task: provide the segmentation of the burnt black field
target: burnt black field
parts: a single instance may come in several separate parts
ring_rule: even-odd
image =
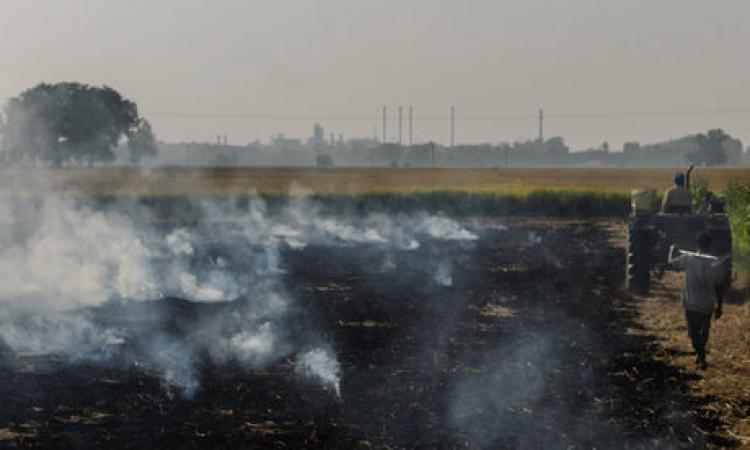
[[[282,292],[294,301],[276,324],[286,349],[325,344],[337,356],[340,396],[332,386],[300,374],[291,352],[252,367],[233,360],[217,361],[200,337],[211,317],[232,317],[253,307],[253,288],[237,298],[208,303],[169,297],[141,302],[115,301],[77,311],[93,323],[125,330],[127,338],[113,346],[106,358],[73,360],[56,355],[28,355],[5,349],[0,367],[0,443],[5,447],[36,448],[537,448],[573,446],[583,448],[655,448],[712,444],[713,421],[695,421],[689,410],[698,406],[675,369],[652,359],[653,340],[626,332],[635,326],[627,297],[622,292],[622,226],[612,221],[515,220],[473,221],[466,226],[477,236],[473,241],[419,238],[420,247],[395,249],[374,243],[318,242],[299,248],[281,245],[275,263],[276,277],[257,288]],[[151,367],[144,355],[151,343],[166,336],[189,349],[198,386],[187,395],[183,386],[170,386],[159,367]],[[197,266],[220,258],[241,274],[253,268],[243,264],[243,256],[262,249],[214,240],[205,229],[189,264]],[[225,319],[219,335],[243,324]],[[637,383],[633,373],[649,373],[650,383]]]

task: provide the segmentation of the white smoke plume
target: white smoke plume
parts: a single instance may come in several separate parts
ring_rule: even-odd
[[[422,216],[420,221],[417,222],[416,227],[417,231],[423,232],[434,238],[448,240],[471,241],[477,240],[478,236],[465,228],[459,225],[456,221],[443,217]]]
[[[277,339],[272,326],[271,322],[264,322],[257,330],[251,331],[247,330],[236,334],[229,339],[229,348],[232,353],[238,360],[255,365],[272,356],[276,350]]]
[[[334,355],[330,351],[320,348],[316,348],[300,355],[298,360],[297,371],[303,375],[319,379],[325,386],[333,391],[337,397],[341,397],[340,386],[340,366]]]
[[[110,358],[114,353],[117,346],[124,344],[126,338],[120,329],[101,327],[93,323],[85,314],[65,312],[54,312],[47,315],[40,315],[36,313],[22,314],[13,314],[7,310],[0,310],[0,336],[6,345],[19,352],[33,354],[62,354],[75,361],[80,360],[104,360]]]
[[[0,198],[0,340],[16,352],[58,354],[71,360],[88,359],[106,362],[127,349],[138,348],[137,364],[161,374],[167,386],[178,387],[185,396],[193,395],[199,388],[198,355],[208,355],[216,363],[233,361],[254,369],[298,354],[300,375],[314,378],[340,396],[340,368],[332,351],[319,349],[302,352],[291,343],[284,321],[293,303],[280,280],[285,272],[282,251],[295,251],[311,245],[328,246],[370,245],[382,249],[386,259],[390,250],[415,251],[426,238],[472,243],[478,236],[450,219],[423,215],[370,215],[358,218],[324,216],[313,201],[301,194],[280,211],[272,214],[261,199],[253,196],[242,208],[232,201],[193,201],[203,220],[196,226],[165,227],[151,220],[151,210],[121,202],[96,206],[56,195],[38,199]],[[161,323],[170,320],[170,313],[145,313],[133,305],[153,305],[151,301],[175,297],[186,301],[236,305],[222,313],[199,319],[185,341],[162,331]],[[445,259],[435,267],[437,285],[451,285],[450,263]],[[107,317],[108,308],[116,308],[119,313]]]
[[[436,270],[434,274],[434,279],[437,284],[447,287],[452,286],[453,282],[451,271],[451,267],[449,263],[445,261],[441,261],[438,265]]]
[[[166,239],[167,244],[172,253],[176,255],[185,255],[189,256],[195,252],[191,242],[194,238],[187,229],[181,228],[174,231],[167,236]]]
[[[94,306],[114,297],[141,300],[158,297],[158,281],[153,278],[149,262],[155,255],[147,243],[148,233],[143,233],[125,215],[76,207],[70,199],[52,198],[42,200],[38,206],[6,199],[0,200],[0,218],[3,231],[0,237],[0,298],[4,304],[10,303],[27,309],[62,310],[78,306]]]

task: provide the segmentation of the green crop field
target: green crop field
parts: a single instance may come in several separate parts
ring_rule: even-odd
[[[299,194],[311,195],[325,204],[350,206],[354,208],[370,208],[442,210],[453,213],[540,213],[574,215],[619,215],[626,214],[630,189],[636,188],[654,188],[661,190],[670,184],[673,173],[682,168],[619,168],[588,167],[580,168],[402,169],[380,168],[179,168],[135,169],[129,168],[17,169],[0,171],[0,192],[9,195],[62,194],[78,196],[159,198],[240,195],[260,195],[274,199]],[[741,186],[750,182],[750,170],[742,168],[696,169],[694,177],[706,182],[714,190],[722,191],[729,186]],[[733,211],[739,211],[742,201],[741,189],[732,188],[733,198],[740,198],[730,203]],[[743,220],[738,220],[736,225],[743,226]]]
[[[511,195],[526,195],[537,190],[592,191],[626,193],[635,187],[663,189],[671,183],[673,173],[681,168],[612,168],[592,167],[588,168],[428,169],[350,168],[319,169],[309,168],[187,168],[136,169],[110,168],[45,170],[41,169],[17,169],[0,171],[0,190],[63,192],[92,195],[209,195],[257,193],[261,194],[284,195],[301,189],[322,195],[350,195],[444,191],[456,191],[478,193],[501,193]],[[741,168],[722,168],[718,169],[697,169],[694,176],[706,180],[713,189],[721,189],[733,182],[750,182],[750,170]]]

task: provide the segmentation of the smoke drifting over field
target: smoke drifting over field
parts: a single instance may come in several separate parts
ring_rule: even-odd
[[[446,442],[456,448],[545,448],[564,444],[608,448],[664,448],[681,439],[701,443],[701,435],[690,428],[690,420],[670,412],[687,411],[682,404],[639,392],[627,372],[641,363],[618,355],[636,355],[646,344],[621,337],[634,325],[613,312],[610,298],[621,286],[621,271],[611,267],[622,255],[605,227],[566,221],[479,218],[456,221],[441,215],[384,213],[334,214],[297,191],[285,203],[271,203],[253,195],[230,199],[170,199],[167,204],[122,199],[4,198],[0,203],[0,377],[25,380],[27,367],[41,360],[39,384],[21,385],[22,401],[32,405],[12,417],[43,403],[51,415],[62,400],[86,411],[104,395],[108,414],[140,417],[144,443],[166,426],[165,443],[179,445],[177,424],[194,423],[216,430],[216,446],[252,440],[271,446],[281,435],[265,435],[266,428],[296,433],[286,442],[291,449],[308,446],[355,448],[363,438],[378,445],[418,447]],[[641,428],[640,409],[670,411],[658,426],[631,436],[627,430]],[[103,429],[127,432],[113,421]],[[199,430],[190,428],[184,436],[191,441]],[[618,414],[633,422],[623,427]],[[125,405],[121,397],[138,399]],[[38,397],[30,394],[45,385]]]
[[[245,206],[232,202],[195,202],[202,219],[197,225],[158,223],[149,209],[122,202],[102,207],[55,196],[37,200],[5,198],[0,203],[0,265],[1,339],[16,352],[63,355],[67,359],[118,363],[125,361],[160,372],[167,386],[191,397],[200,386],[200,366],[207,361],[214,364],[237,364],[250,370],[288,359],[295,362],[299,376],[315,379],[340,396],[340,368],[334,352],[335,343],[327,342],[312,328],[291,329],[288,321],[296,303],[283,284],[285,271],[282,253],[298,251],[312,244],[323,248],[371,244],[381,254],[382,266],[387,269],[391,252],[417,250],[423,238],[470,243],[478,237],[448,218],[423,215],[402,216],[372,215],[351,219],[323,216],[304,195],[297,195],[288,206],[271,214],[263,201],[253,196]],[[451,285],[451,256],[446,254],[424,262],[425,270],[433,271],[435,287]],[[216,304],[217,308],[183,323],[175,322],[175,310],[200,303]]]

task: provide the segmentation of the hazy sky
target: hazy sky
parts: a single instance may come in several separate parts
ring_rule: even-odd
[[[295,137],[310,136],[315,117],[328,130],[348,136],[371,136],[380,123],[372,118],[382,104],[389,107],[388,135],[394,139],[398,130],[395,114],[398,104],[415,106],[415,140],[449,140],[448,109],[453,103],[457,111],[456,137],[459,142],[491,142],[530,138],[537,134],[536,111],[541,105],[547,115],[545,135],[562,135],[575,148],[595,146],[606,140],[616,149],[626,140],[654,141],[720,126],[750,145],[750,0],[451,0],[268,0],[213,0],[0,0],[0,97],[4,100],[40,82],[74,81],[110,85],[135,101],[163,140],[214,140],[217,133],[227,134],[231,143],[244,143],[256,138],[266,140],[278,130]],[[208,113],[228,116],[208,118],[161,115],[156,113]],[[617,115],[617,113],[668,112],[654,115]]]

